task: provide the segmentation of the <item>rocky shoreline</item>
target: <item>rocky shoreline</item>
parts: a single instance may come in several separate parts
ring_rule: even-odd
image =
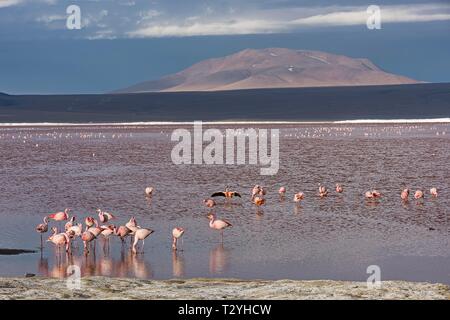
[[[134,299],[293,299],[443,299],[450,300],[450,289],[449,285],[398,281],[383,281],[381,288],[368,288],[365,282],[319,280],[306,281],[294,280],[248,280],[226,279],[208,279],[204,278],[192,279],[150,280],[97,277],[90,277],[82,278],[79,288],[69,289],[66,280],[51,278],[35,277],[31,278],[0,278],[0,299]]]

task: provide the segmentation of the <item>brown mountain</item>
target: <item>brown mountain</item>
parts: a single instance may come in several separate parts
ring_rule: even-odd
[[[247,49],[228,56],[201,61],[184,70],[157,80],[142,82],[127,88],[115,91],[115,93],[147,92],[164,91],[170,92],[177,91],[208,91],[267,88],[346,86],[401,84],[419,83],[419,81],[384,71],[367,59],[352,58],[318,51],[296,50],[281,48],[267,48],[258,50],[252,49]]]

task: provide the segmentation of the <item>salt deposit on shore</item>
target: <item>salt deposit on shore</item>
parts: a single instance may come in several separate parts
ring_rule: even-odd
[[[82,278],[81,283],[81,289],[68,289],[66,281],[60,279],[35,277],[37,278],[0,278],[0,299],[445,299],[450,300],[450,289],[449,285],[395,281],[385,281],[379,289],[368,289],[366,283],[362,282],[319,280],[309,281],[287,280],[270,281],[260,280],[208,279],[146,280],[96,277]]]

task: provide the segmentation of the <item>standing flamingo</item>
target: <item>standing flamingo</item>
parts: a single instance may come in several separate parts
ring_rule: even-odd
[[[66,253],[70,251],[70,240],[69,236],[65,233],[58,233],[57,229],[58,228],[54,227],[52,229],[53,234],[49,237],[47,241],[50,242],[54,243],[57,247],[58,253],[61,245],[65,245],[66,249]]]
[[[131,230],[125,226],[121,226],[114,228],[114,234],[118,236],[121,240],[123,245],[124,241],[124,238],[131,233]]]
[[[132,252],[136,254],[137,252],[136,246],[139,240],[141,240],[143,241],[142,250],[142,254],[144,251],[145,239],[151,234],[155,231],[152,230],[147,228],[139,228],[135,231],[134,236],[134,240],[132,248]]]
[[[93,217],[89,216],[85,218],[85,222],[86,226],[91,227],[94,225],[95,219]]]
[[[67,208],[64,211],[60,212],[58,212],[51,214],[48,215],[48,218],[59,222],[61,228],[61,221],[69,220],[68,219],[69,217],[69,213],[71,209]]]
[[[43,219],[43,223],[40,224],[36,226],[36,230],[39,234],[40,232],[40,236],[41,250],[43,247],[43,238],[42,234],[47,232],[48,230],[48,218],[46,215]]]
[[[417,190],[414,195],[415,200],[416,199],[420,199],[424,197],[424,195],[423,191],[419,190]]]
[[[151,197],[153,193],[154,190],[153,187],[147,187],[145,190],[145,194],[149,197]]]
[[[335,189],[337,193],[342,193],[343,191],[343,187],[338,183],[337,182],[336,187]]]
[[[405,189],[403,189],[400,196],[403,202],[404,200],[405,202],[408,201],[409,193],[409,189],[407,188]]]
[[[319,184],[319,196],[322,198],[327,196],[328,195],[328,191],[326,187]]]
[[[210,221],[209,223],[209,227],[213,229],[218,230],[221,232],[221,242],[223,242],[223,230],[228,227],[232,227],[232,224],[226,220],[224,219],[221,220],[216,218],[214,214],[211,213],[207,215],[207,217]]]
[[[298,203],[302,201],[304,198],[304,194],[303,192],[299,192],[295,194],[294,197],[294,202]]]
[[[87,225],[86,228],[84,232],[82,233],[81,238],[83,242],[84,248],[85,253],[89,253],[88,244],[96,238],[96,237],[93,233],[89,231],[89,227]]]
[[[172,230],[172,239],[173,237],[172,248],[173,250],[177,250],[177,243],[178,239],[182,237],[185,231],[184,229],[180,227],[177,227]]]
[[[260,193],[261,187],[259,185],[255,185],[252,189],[252,195],[251,199],[253,200],[253,199],[256,195]]]
[[[110,220],[114,219],[116,217],[112,214],[101,210],[102,209],[97,209],[98,216],[101,223],[105,223],[109,221]]]
[[[281,188],[280,186],[278,193],[281,195],[279,196],[284,196],[286,192],[286,188],[283,186]]]
[[[83,231],[81,222],[76,225],[74,225],[70,227],[70,228],[66,230],[66,232],[71,238],[76,237],[81,237]]]
[[[64,229],[67,232],[73,225],[75,220],[75,216],[72,216],[69,221],[65,224]]]
[[[373,191],[368,191],[365,193],[365,197],[368,199],[374,199],[379,198],[381,197],[381,193],[380,192],[376,190],[371,190]]]
[[[433,197],[437,197],[438,195],[437,188],[434,187],[430,189],[430,193]]]
[[[265,199],[263,197],[259,196],[255,196],[253,200],[253,203],[257,206],[261,206],[265,204]]]

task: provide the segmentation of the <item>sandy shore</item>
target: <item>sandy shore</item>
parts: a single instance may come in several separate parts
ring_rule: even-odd
[[[381,289],[368,289],[365,283],[361,282],[317,280],[313,281],[280,280],[276,281],[221,279],[210,279],[150,280],[128,279],[97,277],[82,278],[81,283],[81,289],[68,289],[66,280],[48,278],[36,277],[32,278],[0,278],[0,299],[445,299],[450,300],[450,287],[446,285],[397,281],[383,281]]]

